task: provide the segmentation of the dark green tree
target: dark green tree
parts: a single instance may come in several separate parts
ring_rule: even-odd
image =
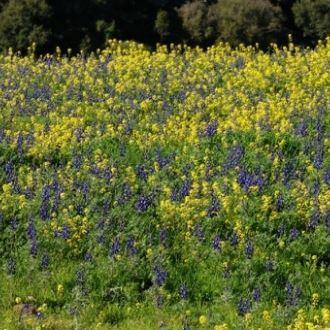
[[[8,1],[2,1],[2,5],[0,15],[0,50],[4,50],[11,47],[17,50],[25,49],[34,42],[37,43],[38,48],[46,45],[49,40],[50,32],[47,22],[51,14],[51,9],[45,0],[10,0]]]
[[[294,19],[296,24],[302,31],[305,38],[313,41],[314,42],[327,36],[330,36],[330,0],[298,0],[293,6]]]
[[[191,2],[187,2],[178,9],[178,13],[182,20],[183,27],[188,33],[191,40],[196,43],[204,43],[211,39],[213,32],[212,27],[208,19],[208,5],[206,1],[200,0],[196,0]]]
[[[264,48],[270,42],[277,42],[281,33],[283,18],[281,8],[274,5],[267,0],[219,0],[217,4],[213,6],[212,14],[213,16],[213,20],[216,20],[218,38],[221,40],[228,41],[233,45],[237,45],[240,43],[249,44],[253,44],[257,42]]]
[[[171,31],[170,30],[170,26],[171,24],[169,14],[166,10],[161,9],[157,12],[157,16],[155,22],[155,29],[159,36],[160,36],[160,40],[163,41],[167,40],[170,35]]]

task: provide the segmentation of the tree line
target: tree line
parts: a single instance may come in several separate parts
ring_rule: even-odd
[[[113,38],[138,41],[153,46],[157,43],[185,43],[204,47],[219,41],[225,41],[236,47],[239,43],[250,44],[258,43],[265,50],[271,41],[280,44],[287,44],[288,33],[293,35],[294,43],[313,46],[318,40],[330,35],[330,0],[141,0],[0,0],[0,52],[12,47],[16,51],[24,51],[35,41],[39,52],[53,52],[57,45],[64,49],[70,48],[75,52],[81,49],[89,51],[104,46],[107,39]]]

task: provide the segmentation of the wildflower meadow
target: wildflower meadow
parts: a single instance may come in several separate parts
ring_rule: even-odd
[[[280,329],[295,330],[330,329],[330,38],[311,49],[298,47],[291,43],[281,48],[273,44],[269,52],[250,46],[233,48],[222,42],[206,49],[184,46],[159,46],[153,51],[138,43],[110,40],[106,48],[89,54],[58,50],[52,55],[35,56],[32,45],[27,55],[17,54],[10,50],[0,56],[0,329],[61,329],[156,329],[183,330]]]

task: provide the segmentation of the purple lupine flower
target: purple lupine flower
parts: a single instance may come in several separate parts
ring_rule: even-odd
[[[83,163],[83,159],[81,155],[75,155],[72,160],[72,165],[74,170],[78,171],[81,167]]]
[[[322,135],[323,131],[323,126],[321,116],[318,116],[316,122],[316,132],[319,134],[317,135]]]
[[[87,199],[90,188],[88,182],[84,181],[81,184],[81,190],[83,197],[84,201],[85,200]]]
[[[283,224],[280,224],[278,228],[277,229],[276,233],[276,237],[279,238],[282,236],[283,236],[285,229]]]
[[[16,143],[17,152],[20,157],[21,157],[23,152],[23,148],[24,138],[22,132],[19,132]]]
[[[181,188],[180,195],[180,199],[183,199],[189,195],[191,186],[191,181],[188,179],[186,179],[183,183],[183,184]]]
[[[224,164],[224,170],[225,174],[229,170],[239,165],[244,156],[244,150],[243,146],[236,144],[238,145],[234,145],[230,148],[229,153],[226,160]]]
[[[1,143],[5,142],[6,134],[3,128],[0,128],[0,143]]]
[[[188,295],[188,290],[186,286],[185,285],[181,285],[179,289],[179,295],[182,300],[183,300],[187,299]]]
[[[252,307],[252,303],[250,299],[240,299],[239,303],[238,301],[237,310],[239,315],[242,316],[243,316],[250,311]]]
[[[293,283],[288,282],[285,287],[286,299],[288,305],[293,306],[297,306],[301,297],[302,292],[300,288],[299,287],[295,287],[291,284]]]
[[[116,238],[111,245],[110,251],[109,252],[109,256],[113,258],[114,257],[119,253],[120,249],[120,243],[118,238]]]
[[[75,137],[77,142],[80,143],[83,137],[83,130],[80,126],[79,128],[77,128],[74,132]]]
[[[236,69],[240,70],[244,68],[245,64],[245,62],[244,58],[240,57],[238,57],[235,61],[230,64],[230,68],[232,69]]]
[[[40,208],[39,213],[42,220],[46,220],[50,218],[50,212],[49,207],[50,207],[49,203],[50,195],[50,186],[46,185],[42,188],[41,199],[42,199]]]
[[[293,167],[292,163],[287,163],[284,165],[283,172],[283,183],[286,187],[288,184],[290,179],[291,179],[293,172]]]
[[[254,249],[252,242],[252,241],[248,236],[247,241],[245,251],[247,258],[251,259],[253,255]]]
[[[69,313],[72,317],[73,316],[78,314],[78,308],[75,306],[73,306],[69,308]]]
[[[244,169],[240,169],[237,179],[238,182],[241,187],[242,188],[246,191],[248,191],[250,187],[254,185],[254,179],[253,175],[252,175],[245,170]]]
[[[266,270],[271,272],[272,271],[274,270],[274,264],[272,260],[270,259],[269,258],[266,262],[265,267],[266,265]]]
[[[289,236],[292,241],[296,240],[299,236],[299,232],[297,228],[296,229],[295,227],[291,229],[289,233]]]
[[[31,242],[30,255],[35,258],[37,256],[38,250],[38,245],[36,239],[33,239]]]
[[[15,181],[15,173],[14,164],[11,160],[7,162],[5,166],[5,171],[7,182],[12,183]]]
[[[307,230],[312,231],[314,231],[319,223],[320,221],[320,213],[321,212],[317,211],[313,213],[311,217],[307,226]]]
[[[42,220],[46,220],[50,218],[49,203],[46,201],[42,202],[42,203],[40,207],[40,216]]]
[[[324,180],[327,185],[330,185],[330,169],[327,169],[325,172],[324,176]]]
[[[168,236],[167,230],[166,229],[162,229],[159,234],[159,237],[160,243],[164,245],[166,243]]]
[[[104,216],[105,216],[109,213],[110,207],[110,203],[107,199],[103,204],[102,209]]]
[[[68,225],[66,224],[64,224],[61,229],[59,233],[59,236],[63,239],[65,240],[69,238],[70,236],[70,230]]]
[[[252,296],[254,301],[260,301],[261,297],[261,291],[260,287],[255,287],[257,288],[254,288],[252,292]]]
[[[60,201],[61,187],[57,177],[55,177],[53,182],[52,184],[52,188],[54,192],[54,198],[52,210],[55,211],[57,211],[60,204]]]
[[[301,136],[303,137],[307,135],[307,129],[308,127],[306,122],[304,121],[302,121],[298,126],[296,129],[296,134]]]
[[[327,229],[329,235],[330,233],[330,210],[328,210],[325,216],[325,225]]]
[[[106,241],[104,233],[101,233],[97,238],[97,243],[101,245],[103,245],[105,242]]]
[[[92,254],[90,252],[86,252],[84,256],[84,261],[87,262],[92,262],[93,260]]]
[[[313,164],[316,169],[320,170],[322,168],[323,162],[323,156],[324,154],[322,145],[321,147],[320,145],[317,149],[316,154],[314,158]]]
[[[137,254],[137,250],[135,246],[135,241],[133,235],[129,235],[126,243],[126,247],[129,255],[132,256],[136,255]]]
[[[129,184],[127,183],[126,183],[123,185],[121,197],[120,196],[119,201],[120,205],[122,205],[129,200],[132,196],[132,190]]]
[[[238,236],[236,232],[235,231],[232,235],[231,239],[230,240],[230,245],[232,246],[236,246],[238,243]]]
[[[284,204],[284,199],[282,194],[280,195],[279,195],[276,201],[276,210],[279,212],[283,211],[285,203]]]
[[[49,258],[48,254],[44,254],[42,257],[41,262],[41,266],[42,270],[46,270],[49,266],[50,259]]]
[[[8,274],[13,275],[16,273],[16,261],[13,257],[9,257],[8,261],[7,262],[7,268]]]
[[[162,155],[161,151],[159,148],[156,153],[156,160],[160,168],[161,169],[162,169],[167,165],[170,163],[170,159]]]
[[[76,283],[79,284],[83,284],[85,280],[85,274],[84,270],[78,270],[76,274]]]
[[[157,286],[162,286],[165,282],[167,277],[167,273],[160,265],[156,265],[153,270],[154,270],[155,276],[155,282]]]
[[[35,195],[32,189],[33,188],[28,187],[24,193],[25,197],[30,200],[31,200],[33,199]]]
[[[34,129],[30,130],[26,137],[26,144],[27,148],[31,148],[34,143],[35,138],[34,137],[34,132],[33,130]]]
[[[171,197],[171,201],[174,202],[178,201],[179,200],[179,196],[178,189],[175,187],[172,188]]]
[[[16,218],[13,218],[9,223],[10,228],[11,230],[16,231],[16,230],[18,226]]]
[[[213,217],[217,215],[219,210],[220,210],[220,204],[219,200],[216,196],[212,196],[212,200],[207,212],[208,212],[208,216],[212,218]]]
[[[204,241],[205,237],[205,236],[202,226],[199,224],[197,224],[194,228],[194,232],[193,232],[196,237],[197,237],[200,242]]]
[[[212,120],[214,121],[211,121],[208,125],[206,129],[206,134],[208,137],[212,137],[216,135],[218,127],[218,122],[216,120]]]
[[[215,236],[213,240],[212,245],[212,246],[215,251],[220,251],[221,249],[221,242],[220,235],[218,234],[216,235]]]
[[[254,178],[254,181],[253,185],[256,185],[259,189],[260,192],[265,185],[266,183],[266,181],[262,175],[261,173],[257,173]]]
[[[112,176],[112,172],[111,169],[107,167],[104,171],[103,176],[105,180],[107,185],[110,185],[110,181],[111,181],[113,174]]]
[[[105,221],[102,217],[101,220],[100,218],[97,224],[97,229],[102,230],[104,229],[105,225]]]
[[[144,212],[151,206],[152,202],[152,198],[149,196],[143,195],[143,194],[139,196],[138,200],[135,205],[136,210],[139,212]]]
[[[321,186],[320,185],[320,184],[319,180],[315,180],[312,186],[311,190],[311,194],[314,196],[315,196],[319,195]]]
[[[139,165],[141,164],[137,165],[136,170],[137,177],[141,180],[145,181],[148,177],[150,173],[145,167],[144,165]]]

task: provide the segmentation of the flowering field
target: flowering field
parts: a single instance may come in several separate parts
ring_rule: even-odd
[[[250,47],[233,50],[223,43],[205,50],[180,46],[150,51],[138,44],[113,40],[107,49],[89,55],[70,56],[59,53],[37,59],[32,53],[22,58],[10,52],[0,57],[0,328],[5,329],[229,329],[329,329],[330,325],[330,154],[330,39],[313,49],[300,50],[293,45],[265,53]]]

